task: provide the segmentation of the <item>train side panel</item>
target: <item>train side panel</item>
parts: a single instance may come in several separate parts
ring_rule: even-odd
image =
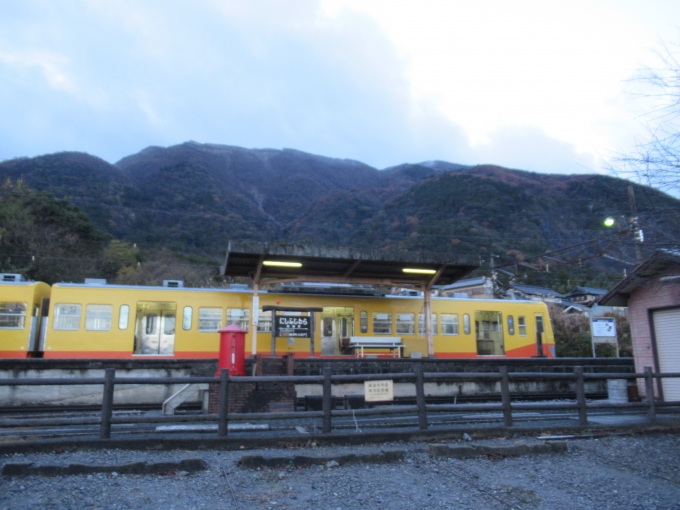
[[[0,283],[0,358],[24,358],[37,356],[38,341],[42,320],[42,305],[43,299],[48,299],[50,294],[50,286],[42,282],[15,282],[11,283]]]
[[[246,356],[254,353],[267,354],[271,352],[271,315],[259,312],[259,323],[255,332],[252,323],[253,291],[100,285],[58,284],[53,286],[44,356],[52,358],[129,358],[143,356],[182,358],[216,358],[219,350],[219,328],[235,323],[248,331],[246,338]],[[540,302],[435,298],[433,302],[434,344],[436,356],[456,358],[489,356],[528,357],[537,355],[536,332],[543,327],[543,354],[554,356],[554,339],[546,305]],[[324,310],[316,316],[314,342],[316,356],[339,356],[348,354],[349,337],[399,337],[404,344],[404,356],[427,356],[422,299],[413,297],[343,296],[260,292],[259,306],[318,307]],[[277,355],[292,353],[300,357],[310,356],[310,340],[305,338],[276,338],[275,351]],[[387,355],[388,351],[376,349],[372,354]]]
[[[224,325],[225,292],[219,290],[151,288],[146,287],[100,286],[58,284],[53,286],[50,307],[50,322],[46,336],[44,358],[124,358],[147,357],[186,358],[216,358],[219,348],[219,336],[216,331]],[[232,302],[241,303],[243,296],[237,297]]]

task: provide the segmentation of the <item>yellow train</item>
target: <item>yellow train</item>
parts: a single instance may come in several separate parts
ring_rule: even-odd
[[[272,313],[261,311],[266,306],[323,308],[322,312],[316,314],[314,339],[317,356],[345,356],[349,351],[351,340],[395,338],[402,345],[397,354],[409,357],[428,357],[422,296],[376,296],[364,288],[365,295],[353,295],[350,286],[326,286],[326,293],[318,293],[318,288],[301,288],[299,292],[260,291],[256,326],[253,319],[253,291],[247,288],[215,289],[182,288],[181,282],[168,282],[162,287],[123,286],[107,284],[103,281],[91,281],[85,284],[58,283],[50,287],[42,283],[0,284],[0,352],[3,357],[42,356],[46,358],[132,358],[143,357],[188,358],[217,358],[219,346],[218,329],[234,323],[246,330],[246,355],[271,352]],[[436,298],[432,299],[434,351],[437,358],[471,358],[487,356],[528,357],[537,356],[537,333],[541,333],[543,356],[554,357],[554,337],[546,305],[541,302],[525,301]],[[299,357],[310,356],[310,340],[306,338],[277,338],[275,348],[277,355],[292,353]],[[40,333],[31,333],[26,319],[30,309],[39,322],[42,299],[50,297],[48,317]],[[369,348],[363,352],[381,356],[389,354],[387,349]],[[290,315],[307,315],[302,312],[284,312]]]

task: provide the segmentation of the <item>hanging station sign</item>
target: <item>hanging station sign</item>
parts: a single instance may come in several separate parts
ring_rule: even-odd
[[[311,321],[309,316],[285,316],[277,315],[275,324],[276,332],[276,337],[293,337],[310,338],[311,332]]]

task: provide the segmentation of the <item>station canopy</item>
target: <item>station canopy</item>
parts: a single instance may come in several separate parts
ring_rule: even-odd
[[[221,268],[223,276],[250,277],[256,284],[300,281],[311,282],[333,282],[430,288],[434,284],[446,285],[454,282],[467,275],[478,267],[477,257],[470,255],[454,255],[435,253],[398,252],[387,250],[359,250],[341,247],[326,247],[298,244],[268,243],[245,241],[229,241],[225,263]]]

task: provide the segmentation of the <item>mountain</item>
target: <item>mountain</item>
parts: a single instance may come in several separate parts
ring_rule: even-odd
[[[323,157],[290,149],[247,149],[230,146],[189,142],[167,148],[149,147],[112,165],[88,154],[68,152],[0,162],[0,179],[24,180],[28,186],[72,201],[90,216],[97,226],[117,237],[151,250],[164,247],[190,254],[222,256],[228,239],[279,240],[456,253],[475,253],[487,259],[491,254],[506,262],[585,241],[608,233],[602,222],[610,215],[626,227],[630,210],[627,181],[602,175],[555,175],[508,169],[491,165],[468,166],[440,161],[406,164],[380,170],[352,160]],[[634,184],[641,226],[645,229],[645,245],[649,251],[658,246],[677,244],[680,237],[680,201],[656,190]],[[621,260],[633,261],[630,238],[609,255]],[[607,258],[591,267],[619,272],[626,266]]]

